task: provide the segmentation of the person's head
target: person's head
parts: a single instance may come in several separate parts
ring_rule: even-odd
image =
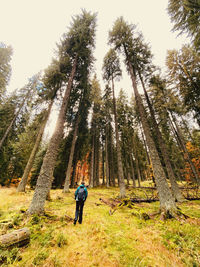
[[[85,185],[85,182],[83,181],[82,180],[81,185]]]

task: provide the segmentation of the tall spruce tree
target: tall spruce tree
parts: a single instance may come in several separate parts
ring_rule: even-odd
[[[111,82],[112,94],[113,108],[114,114],[115,130],[116,142],[117,154],[118,174],[119,183],[120,191],[120,197],[124,198],[126,193],[125,190],[124,174],[123,170],[122,159],[120,143],[118,125],[118,120],[116,106],[116,102],[114,84],[114,80],[120,77],[121,76],[121,72],[119,60],[115,51],[111,49],[106,55],[104,58],[103,69],[103,77],[108,83]]]
[[[30,156],[28,160],[21,180],[17,188],[17,192],[25,192],[25,189],[31,169],[41,142],[42,138],[45,128],[47,122],[50,115],[54,100],[57,94],[57,92],[60,88],[60,80],[61,82],[60,75],[61,75],[58,63],[55,59],[52,63],[45,71],[45,73],[43,79],[43,85],[42,83],[39,89],[40,100],[40,104],[46,104],[47,108],[45,112],[43,113],[43,117],[41,122],[38,126],[39,130],[33,147]]]
[[[91,135],[91,145],[92,149],[91,154],[91,171],[90,175],[91,175],[90,183],[90,187],[94,187],[99,185],[99,166],[100,160],[99,156],[100,152],[100,142],[101,122],[101,116],[102,118],[101,110],[102,100],[101,93],[101,89],[99,81],[97,79],[96,75],[95,75],[91,83],[91,87],[92,93],[91,91],[92,97],[92,110],[91,129],[90,127]]]
[[[31,214],[37,213],[38,214],[44,212],[44,206],[46,198],[51,186],[53,179],[53,173],[56,160],[58,153],[59,145],[62,139],[67,106],[74,78],[77,72],[80,65],[85,63],[85,62],[89,63],[88,68],[90,67],[93,61],[93,57],[92,52],[94,47],[94,43],[96,20],[96,15],[90,13],[83,10],[81,15],[78,15],[73,18],[73,23],[72,23],[68,33],[64,35],[62,42],[60,46],[60,51],[62,62],[69,59],[71,63],[71,71],[69,76],[67,72],[68,80],[67,87],[63,98],[62,103],[58,117],[55,131],[51,139],[45,156],[43,162],[37,182],[36,187],[32,201],[30,206],[27,212]]]
[[[140,46],[137,46],[137,41],[139,37],[136,36],[133,25],[129,25],[125,22],[122,17],[117,19],[113,27],[112,31],[109,32],[109,42],[114,45],[115,49],[117,49],[123,53],[125,60],[128,72],[131,78],[136,100],[137,105],[142,124],[146,138],[149,149],[157,186],[160,202],[160,208],[163,214],[169,214],[173,215],[177,213],[177,208],[174,199],[167,183],[165,174],[162,166],[160,160],[154,141],[151,135],[150,127],[146,118],[146,114],[143,103],[142,104],[142,99],[138,91],[137,84],[137,75],[138,71],[137,66],[137,61],[142,57],[142,53],[140,53]],[[143,60],[145,61],[145,57]]]

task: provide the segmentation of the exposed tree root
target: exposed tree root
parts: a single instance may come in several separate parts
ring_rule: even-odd
[[[160,215],[160,220],[164,221],[168,219],[175,219],[179,221],[184,222],[191,219],[188,215],[184,214],[180,209],[181,208],[178,208],[174,210],[164,210],[160,209],[158,212],[150,214],[143,212],[141,212],[135,211],[131,214],[145,220],[154,219],[155,217]],[[156,201],[158,201],[158,199],[131,199],[133,198],[127,199],[121,199],[123,200],[117,199],[104,199],[100,198],[99,200],[110,207],[109,214],[112,215],[118,209],[125,206],[132,209],[136,208],[134,205],[134,203],[139,203],[144,202],[148,203]],[[200,224],[200,220],[198,221],[194,223]]]

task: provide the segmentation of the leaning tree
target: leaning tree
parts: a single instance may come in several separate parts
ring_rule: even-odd
[[[142,100],[141,96],[139,93],[137,85],[137,78],[138,74],[137,61],[142,59],[141,47],[138,44],[137,40],[137,36],[135,32],[135,26],[127,24],[122,17],[117,19],[113,27],[112,31],[109,32],[109,42],[114,45],[115,49],[123,53],[125,59],[125,63],[129,74],[131,78],[137,106],[144,131],[146,138],[147,143],[149,150],[154,172],[160,201],[160,208],[164,215],[169,213],[172,215],[177,213],[177,208],[173,197],[167,182],[166,180],[166,176],[161,163],[156,146],[152,137],[145,110]],[[145,57],[143,60],[145,61]]]
[[[74,17],[70,28],[68,33],[64,35],[59,48],[59,53],[63,63],[70,61],[71,63],[71,67],[70,76],[67,72],[68,80],[61,107],[59,113],[56,126],[55,131],[51,138],[47,151],[45,155],[36,186],[33,198],[27,213],[33,214],[35,213],[39,214],[44,212],[44,207],[45,201],[52,184],[53,178],[53,173],[59,149],[59,145],[62,139],[63,135],[64,124],[66,117],[66,111],[68,104],[70,94],[73,84],[73,80],[76,73],[80,64],[84,64],[85,61],[89,62],[90,67],[93,61],[93,56],[92,54],[94,46],[94,42],[96,21],[96,14],[91,14],[83,10],[81,14]],[[63,65],[63,71],[66,69]]]

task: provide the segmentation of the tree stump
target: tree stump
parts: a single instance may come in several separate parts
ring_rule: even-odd
[[[4,248],[16,246],[19,247],[23,246],[29,243],[30,241],[30,230],[27,228],[21,228],[23,229],[16,230],[10,233],[0,236],[0,248]]]

